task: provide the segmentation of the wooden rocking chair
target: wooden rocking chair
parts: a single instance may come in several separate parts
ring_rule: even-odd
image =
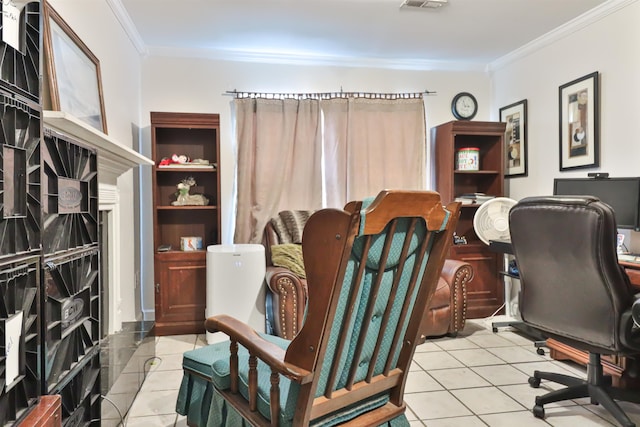
[[[383,191],[374,199],[349,203],[344,210],[324,209],[313,214],[304,229],[303,250],[309,293],[309,302],[304,326],[292,341],[257,333],[242,322],[225,315],[209,317],[205,323],[207,331],[225,333],[231,340],[184,353],[184,376],[177,403],[177,412],[186,416],[190,426],[306,426],[310,425],[391,426],[408,426],[403,395],[408,372],[420,333],[422,317],[436,287],[459,215],[459,202],[443,207],[438,193],[417,191]]]

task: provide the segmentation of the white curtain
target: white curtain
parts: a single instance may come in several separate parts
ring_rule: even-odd
[[[384,189],[406,189],[417,190],[424,189],[426,184],[425,173],[426,140],[424,104],[422,98],[400,99],[383,99],[349,98],[341,99],[321,100],[321,107],[324,117],[324,140],[326,204],[331,207],[342,207],[346,202],[374,195]]]
[[[328,99],[267,99],[257,98],[234,99],[237,145],[237,188],[236,225],[234,239],[235,243],[260,242],[265,224],[281,210],[314,210],[323,207],[342,208],[347,202],[374,195],[384,189],[425,189],[426,142],[424,106],[422,97],[392,99],[382,98],[340,97]]]
[[[318,100],[272,99],[247,99],[235,99],[237,147],[238,151],[236,227],[234,239],[235,243],[260,242],[264,227],[271,217],[275,216],[279,211],[289,209],[317,209],[322,208],[321,153],[320,113]]]

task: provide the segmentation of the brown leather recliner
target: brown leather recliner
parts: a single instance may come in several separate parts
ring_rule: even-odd
[[[446,335],[454,336],[465,327],[466,315],[466,285],[473,277],[473,269],[469,263],[452,259],[446,259],[444,265],[438,285],[425,314],[422,325],[423,337],[433,337]]]
[[[274,266],[271,257],[271,247],[281,243],[273,224],[269,221],[264,230],[262,243],[265,247],[266,263],[267,302],[267,332],[271,333],[286,339],[293,339],[302,326],[308,296],[306,279],[299,277],[287,268]],[[422,328],[424,337],[431,337],[447,335],[454,336],[465,327],[466,315],[466,286],[473,276],[473,271],[471,265],[462,261],[449,259],[445,262],[439,283],[423,321]]]

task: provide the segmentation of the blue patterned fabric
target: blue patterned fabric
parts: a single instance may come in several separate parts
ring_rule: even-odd
[[[209,427],[251,427],[251,424],[239,415],[234,408],[229,405],[223,397],[214,389],[210,407],[209,415],[205,423],[195,425]],[[332,414],[314,421],[309,424],[312,427],[331,427],[339,425],[371,409],[378,407],[381,403],[380,399],[374,400],[348,408],[336,414]],[[386,423],[380,424],[380,427],[411,427],[405,414],[402,414]],[[291,419],[290,421],[279,424],[282,427],[288,427],[292,425]]]
[[[393,332],[399,327],[403,336],[408,326],[408,318],[403,325],[398,325],[403,303],[408,300],[412,310],[419,290],[416,286],[412,294],[408,295],[410,280],[421,244],[428,232],[424,220],[419,219],[409,239],[409,252],[401,272],[399,264],[403,246],[410,229],[412,218],[402,218],[397,221],[394,236],[388,236],[389,224],[378,236],[372,236],[363,274],[360,284],[354,283],[365,249],[367,237],[362,232],[366,219],[365,210],[374,199],[368,199],[363,202],[360,233],[355,239],[345,273],[335,317],[330,320],[331,326],[326,352],[322,356],[319,382],[315,392],[317,398],[325,393],[332,365],[337,364],[338,369],[337,382],[330,388],[335,391],[344,388],[348,381],[349,372],[353,363],[357,364],[354,382],[364,380],[370,365],[374,365],[373,376],[382,374],[385,365],[390,358],[392,370],[397,366],[402,340],[392,349]],[[234,427],[247,425],[214,388],[212,384],[220,390],[229,389],[229,342],[205,347],[185,353],[184,366],[212,379],[208,381],[185,372],[178,400],[177,411],[188,417],[189,424],[211,427]],[[312,421],[311,426],[334,426],[354,418],[363,413],[385,405],[390,399],[386,393],[371,398]],[[291,426],[296,407],[299,385],[281,376],[280,381],[280,426]],[[270,368],[258,360],[258,410],[265,418],[270,419]],[[239,345],[240,393],[248,399],[248,351]],[[368,300],[374,297],[373,288],[382,264],[379,292],[375,298],[373,315],[368,325],[364,324]],[[390,427],[404,427],[409,426],[406,416],[402,414],[384,425]],[[353,361],[359,336],[367,329],[363,349],[359,360]],[[428,241],[424,263],[419,266],[418,283],[422,281],[432,241]],[[289,342],[276,337],[263,335],[264,338],[286,349]],[[386,332],[381,330],[383,315],[391,303],[390,316]],[[338,356],[337,349],[339,341],[346,334],[347,351]],[[392,302],[391,297],[394,278],[401,273],[400,285]],[[388,259],[381,259],[385,243],[388,238],[392,238]],[[377,340],[381,340],[380,349],[376,359],[372,360]],[[345,325],[350,312],[349,324]]]
[[[225,424],[227,420],[226,412],[212,411],[213,407],[222,408],[222,397],[218,395],[219,401],[211,401],[216,394],[214,387],[223,390],[230,388],[229,348],[230,342],[225,341],[185,352],[183,356],[183,367],[190,369],[207,378],[205,379],[185,371],[178,396],[176,411],[182,415],[187,415],[189,423],[202,426],[233,425],[238,424]],[[259,390],[258,409],[265,417],[269,417],[270,368],[258,359],[258,371],[263,374],[258,376],[258,386]],[[298,385],[294,383],[292,388],[289,380],[282,378],[280,387],[282,399],[281,412],[283,419],[288,418],[292,419],[296,401]],[[243,347],[238,345],[238,362],[240,378],[239,388],[242,395],[248,398],[248,351]],[[281,348],[286,349],[290,342],[281,338],[264,334],[259,334],[262,338],[277,345]],[[286,399],[291,394],[293,399]],[[237,419],[233,416],[231,420]]]
[[[359,415],[383,405],[388,401],[388,397],[385,395],[381,395],[340,410],[340,411],[328,415],[312,421],[310,424],[311,427],[330,427],[339,425],[352,419]],[[381,424],[384,426],[400,426],[409,425],[408,421],[403,413],[402,415],[397,417],[389,423]],[[404,420],[406,424],[401,423]],[[390,423],[394,421],[394,425]]]
[[[186,415],[190,425],[213,427],[238,427],[251,426],[225,400],[215,389],[228,389],[230,385],[229,374],[229,342],[225,341],[184,353],[183,366],[193,370],[209,379],[185,372],[180,388],[176,410],[180,415]],[[385,395],[348,408],[336,414],[331,414],[314,422],[312,426],[328,427],[337,425],[360,414],[382,405],[389,401]],[[280,388],[281,392],[281,426],[291,426],[297,399],[297,392],[287,392],[298,385],[281,376]],[[270,385],[268,367],[258,360],[259,386],[258,410],[265,418],[270,418],[269,401],[269,391]],[[240,345],[238,350],[240,377],[240,393],[248,399],[248,384],[247,379],[248,351]],[[285,349],[289,342],[280,338],[261,334],[266,339]],[[407,418],[403,415],[389,425],[402,426],[401,420]]]
[[[372,236],[366,264],[366,268],[358,294],[355,299],[355,306],[351,308],[356,314],[346,329],[342,327],[349,311],[346,306],[349,301],[349,295],[355,286],[354,281],[358,266],[362,258],[367,236],[362,235],[366,218],[365,211],[374,199],[370,198],[363,201],[359,236],[354,240],[351,259],[345,275],[344,283],[348,285],[341,290],[340,300],[330,335],[328,350],[324,358],[319,385],[315,397],[322,395],[327,384],[330,368],[335,358],[338,341],[343,333],[347,334],[347,342],[350,346],[348,352],[343,353],[338,363],[339,380],[333,390],[343,388],[347,382],[350,366],[346,363],[354,358],[357,342],[351,337],[358,337],[364,328],[363,323],[368,300],[371,296],[371,289],[375,282],[381,262],[385,264],[371,322],[368,326],[363,350],[359,360],[354,381],[364,380],[371,363],[375,364],[373,375],[381,374],[388,358],[392,360],[391,366],[395,367],[400,354],[401,341],[395,349],[391,349],[393,334],[388,331],[394,331],[398,322],[404,300],[407,295],[408,287],[419,247],[427,232],[424,220],[418,220],[410,240],[409,252],[402,271],[402,279],[391,309],[387,333],[380,330],[382,317],[388,305],[394,279],[398,272],[398,264],[405,239],[409,230],[411,218],[399,218],[393,237],[387,260],[381,259],[383,248],[389,232],[389,225],[378,235]],[[371,360],[378,337],[382,338],[380,351],[376,360]],[[418,286],[409,297],[411,308],[413,308],[418,291]],[[426,255],[417,280],[422,279],[428,257]],[[402,334],[407,329],[408,321],[402,327]]]
[[[250,427],[251,424],[239,415],[214,388],[212,396],[209,414],[205,424],[198,424],[199,426],[214,427]],[[384,397],[375,398],[342,410],[338,412],[313,421],[309,425],[312,427],[330,427],[337,426],[361,414],[378,407],[388,400],[385,395]],[[402,414],[386,423],[381,424],[380,426],[391,427],[409,427],[410,425],[405,415],[406,414]],[[281,420],[280,427],[288,427],[292,425],[292,420]]]

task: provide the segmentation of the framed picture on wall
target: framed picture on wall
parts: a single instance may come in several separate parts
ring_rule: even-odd
[[[100,67],[99,61],[96,57],[58,13],[45,0],[44,4],[44,59],[47,76],[46,83],[49,89],[48,94],[50,98],[50,109],[67,113],[106,134],[107,130],[102,89]]]
[[[599,167],[599,72],[593,72],[563,85],[559,87],[559,133],[560,171],[582,168]]]
[[[506,123],[505,138],[505,178],[513,177],[526,176],[528,172],[527,165],[528,161],[527,140],[527,100],[525,99],[506,106],[499,109],[499,115],[500,121]]]

